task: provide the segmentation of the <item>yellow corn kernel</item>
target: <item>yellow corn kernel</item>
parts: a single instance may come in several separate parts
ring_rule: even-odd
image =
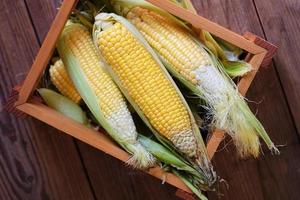
[[[196,140],[193,134],[190,118],[188,112],[175,88],[166,76],[156,61],[143,45],[134,36],[125,26],[118,22],[116,22],[97,35],[96,41],[101,53],[118,77],[128,92],[129,95],[139,107],[156,131],[168,139],[180,150],[190,156],[195,156],[196,148]]]
[[[203,48],[199,48],[198,44],[191,38],[188,32],[180,27],[176,24],[154,12],[140,7],[134,7],[127,15],[127,19],[133,23],[140,31],[144,36],[149,43],[160,55],[164,59],[171,64],[174,69],[187,79],[191,81],[192,83],[197,84],[197,82],[194,71],[202,66],[212,65],[212,61],[208,54]]]
[[[113,128],[115,128],[118,132],[123,134],[122,136],[125,140],[132,141],[136,141],[137,133],[131,116],[127,108],[125,100],[117,86],[111,78],[103,68],[101,60],[95,47],[90,33],[86,30],[78,26],[74,26],[72,30],[64,36],[65,44],[69,47],[71,51],[78,61],[81,69],[88,80],[90,86],[94,92],[98,99],[99,104],[102,112],[104,116],[109,122]]]
[[[59,91],[61,94],[67,97],[77,104],[80,102],[81,98],[80,94],[77,91],[69,76],[61,59],[59,59],[53,64],[55,65],[51,65],[49,71],[51,81]]]
[[[60,36],[57,43],[57,48],[60,55],[73,82],[86,104],[97,120],[112,138],[122,147],[128,152],[132,154],[127,163],[135,168],[144,169],[152,166],[155,162],[155,158],[141,145],[137,139],[137,131],[130,112],[127,107],[126,102],[117,86],[105,70],[102,60],[99,55],[99,53],[94,45],[91,33],[82,25],[70,22],[67,22],[67,24]]]

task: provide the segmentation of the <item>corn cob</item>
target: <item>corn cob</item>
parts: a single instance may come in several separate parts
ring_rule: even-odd
[[[55,110],[81,124],[88,126],[89,126],[89,122],[84,111],[82,110],[80,106],[73,101],[66,97],[49,89],[43,88],[41,88],[37,90],[47,105]]]
[[[155,159],[150,155],[137,140],[137,135],[136,128],[130,113],[127,108],[126,102],[118,88],[104,69],[94,46],[90,32],[84,27],[78,24],[69,23],[64,29],[58,41],[57,47],[60,55],[73,82],[77,90],[93,114],[101,125],[105,128],[109,135],[131,154],[134,156],[127,162],[134,167],[141,168],[146,168],[152,165]]]
[[[222,63],[227,74],[232,78],[241,77],[253,70],[252,65],[244,61],[239,59],[239,57],[243,52],[243,50],[238,47],[227,42],[219,38],[215,37],[214,37],[207,31],[203,30],[199,30],[198,33],[200,39],[203,43],[215,56],[219,58]],[[183,8],[193,12],[193,13],[197,14],[197,12],[192,4],[190,0],[170,0],[174,3]]]
[[[115,72],[129,92],[129,94],[139,106],[156,130],[170,140],[182,151],[190,156],[195,156],[195,151],[196,141],[192,133],[191,123],[187,111],[169,80],[165,76],[160,68],[152,57],[147,51],[121,23],[117,22],[108,28],[103,27],[104,31],[100,33],[96,39],[97,40],[97,44],[103,56]],[[182,141],[186,142],[186,144],[180,142]],[[157,86],[153,88],[154,84]]]
[[[129,8],[122,8],[128,12],[122,12],[130,22],[134,24],[143,35],[152,47],[157,51],[165,65],[172,74],[180,80],[196,94],[203,99],[209,104],[211,113],[214,118],[213,122],[217,128],[226,130],[233,138],[239,152],[242,157],[250,155],[257,157],[259,154],[259,136],[261,136],[271,150],[276,153],[279,153],[263,127],[253,114],[246,103],[243,98],[238,92],[236,86],[223,71],[222,66],[206,48],[192,37],[188,31],[180,24],[176,20],[172,20],[158,13],[154,10],[143,8],[139,6],[134,6]]]
[[[115,80],[119,85],[125,95],[150,128],[161,137],[170,141],[181,152],[190,158],[194,158],[199,159],[200,164],[207,173],[206,176],[210,182],[214,182],[215,176],[212,170],[207,157],[206,149],[198,129],[194,127],[194,120],[186,103],[179,91],[163,67],[161,62],[139,32],[125,19],[114,14],[99,13],[96,17],[94,32],[94,41],[101,54],[109,66],[110,71]]]
[[[77,104],[79,103],[81,99],[80,95],[77,91],[69,76],[61,59],[59,59],[53,64],[55,65],[51,65],[49,71],[51,81],[59,91],[62,94],[70,99]]]

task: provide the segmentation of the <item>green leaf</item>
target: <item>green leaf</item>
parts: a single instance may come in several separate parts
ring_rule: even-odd
[[[241,77],[248,73],[252,70],[252,68],[251,64],[248,63],[243,61],[232,61],[226,60],[222,62],[224,66],[225,70],[229,76],[233,78],[237,77]]]
[[[182,160],[182,158],[175,155],[165,147],[158,143],[154,141],[147,137],[140,134],[139,136],[139,140],[144,147],[157,158],[161,161],[174,167],[179,170],[183,170],[189,172],[198,177],[201,177],[198,171],[197,171],[189,165],[186,161]]]
[[[202,194],[200,189],[196,188],[193,184],[194,183],[189,182],[191,181],[189,180],[177,171],[173,169],[172,172],[181,179],[192,192],[201,200],[208,200],[206,196]]]

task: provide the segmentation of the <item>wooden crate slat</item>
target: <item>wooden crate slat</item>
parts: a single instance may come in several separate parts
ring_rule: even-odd
[[[79,124],[44,105],[37,103],[26,103],[37,85],[52,55],[56,41],[72,9],[76,4],[77,0],[65,0],[52,25],[33,65],[20,91],[18,100],[16,104],[18,109],[49,124],[66,133],[116,158],[125,162],[129,159],[129,155],[105,135]],[[267,63],[266,58],[270,60],[274,54],[274,49],[272,45],[261,39],[257,39],[257,37],[250,34],[246,35],[247,39],[221,26],[191,12],[178,7],[168,1],[156,0],[147,0],[151,3],[189,22],[197,28],[203,29],[247,51],[252,54],[249,63],[252,64],[254,70],[241,79],[238,85],[239,90],[244,96],[262,63]],[[163,172],[159,167],[155,167],[146,172],[160,179],[166,175],[166,182],[178,188],[190,193],[192,193],[179,178],[172,174]],[[207,145],[209,157],[212,158],[224,136],[225,132],[217,129],[213,134]]]
[[[56,41],[66,22],[71,12],[77,1],[78,0],[68,0],[64,1],[57,15],[54,20],[50,29],[43,43],[33,64],[24,82],[23,86],[20,91],[18,100],[15,104],[18,105],[25,103],[35,89],[40,79],[52,56],[52,54],[55,48]]]
[[[257,54],[261,53],[265,51],[265,49],[244,38],[244,37],[217,24],[213,22],[212,22],[205,18],[195,14],[190,11],[181,8],[176,5],[175,4],[168,1],[154,0],[146,0],[156,6],[161,8],[167,11],[172,14],[177,16],[182,19],[189,22],[196,28],[203,29],[211,33],[216,36],[225,40],[253,54]]]
[[[272,59],[276,53],[278,47],[268,42],[262,38],[250,32],[245,32],[243,36],[247,39],[262,47],[267,50],[267,53],[262,63],[261,62],[261,67],[264,67],[269,66],[272,60]]]
[[[244,96],[245,96],[251,84],[254,79],[257,72],[267,53],[268,52],[263,52],[263,53],[253,56],[253,58],[248,62],[252,65],[253,69],[239,81],[238,86],[239,92]]]
[[[115,144],[109,137],[104,134],[84,126],[67,117],[52,109],[42,104],[33,102],[31,103],[27,103],[17,106],[17,109],[50,125],[68,134],[73,137],[86,143],[114,157],[124,162],[126,162],[130,158],[129,154]],[[157,178],[163,180],[165,177],[165,182],[170,184],[187,192],[192,193],[183,182],[179,178],[174,175],[170,173],[165,172],[159,167],[154,167],[145,172]]]

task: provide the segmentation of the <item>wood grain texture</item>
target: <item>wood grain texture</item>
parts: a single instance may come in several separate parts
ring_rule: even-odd
[[[225,190],[225,184],[219,186],[223,194],[222,199],[298,199],[300,192],[298,189],[300,185],[300,177],[299,173],[300,163],[300,148],[296,130],[293,125],[291,115],[281,87],[279,79],[273,65],[266,68],[262,68],[258,73],[248,93],[247,98],[258,103],[250,103],[253,111],[257,111],[257,115],[276,144],[282,144],[286,146],[280,148],[281,152],[281,156],[272,156],[263,144],[264,155],[258,160],[249,159],[240,161],[234,153],[235,151],[231,141],[228,140],[223,144],[224,148],[217,153],[213,159],[216,169],[220,176],[226,180],[229,185],[229,189]],[[200,1],[194,0],[193,2],[197,9],[199,14],[208,18],[232,30],[242,34],[248,30],[258,35],[263,37],[263,32],[252,1],[248,0],[228,0]],[[217,195],[209,192],[209,199],[218,199]],[[284,68],[290,65],[286,62]],[[271,13],[273,10],[266,7]],[[276,42],[269,38],[270,42]]]
[[[122,162],[110,156],[108,156],[101,152],[84,143],[79,142],[79,147],[81,151],[84,162],[96,195],[97,199],[110,200],[124,200],[141,200],[139,199],[148,200],[166,199],[175,200],[179,198],[175,196],[176,188],[171,186],[167,184],[163,184],[160,180],[154,178],[140,171],[131,169]]]
[[[276,68],[286,95],[299,135],[300,133],[300,81],[299,77],[300,73],[300,62],[299,58],[300,44],[299,38],[300,32],[300,1],[296,0],[282,1],[275,2],[271,0],[267,0],[265,1],[254,1],[263,27],[266,38],[272,41],[280,47],[275,58]]]
[[[49,30],[49,28],[53,21],[57,13],[59,8],[61,5],[62,0],[45,0],[41,1],[29,0],[25,0],[26,4],[28,8],[29,14],[34,25],[34,28],[37,34],[37,37],[41,43],[44,39]]]
[[[72,10],[76,3],[76,0],[68,0],[62,5],[57,14],[45,38],[45,40],[42,44],[40,49],[33,63],[23,84],[25,86],[20,89],[18,100],[14,105],[20,105],[26,103],[36,87],[38,86],[41,77],[43,73],[48,65],[54,51],[56,47],[56,41],[60,34]]]
[[[285,99],[276,72],[273,67],[261,70],[251,87],[248,98],[257,102],[263,101],[257,105],[252,103],[252,108],[260,110],[258,115],[277,144],[285,144],[289,146],[281,148],[282,156],[274,157],[264,148],[265,156],[258,161],[252,160],[242,161],[233,156],[234,148],[230,144],[226,149],[216,155],[214,162],[220,175],[227,180],[230,185],[229,190],[221,189],[224,194],[223,199],[297,199],[299,195],[299,161],[299,143]],[[40,199],[87,199],[91,197],[84,194],[86,184],[81,185],[85,180],[81,181],[82,171],[78,170],[80,162],[69,146],[73,146],[65,136],[58,136],[53,129],[34,121],[27,127],[27,134],[32,136],[24,149],[38,149],[37,153],[42,151],[47,157],[38,153],[38,159],[42,164],[33,161],[32,167],[41,174],[38,186],[34,185],[30,191],[45,191]],[[122,166],[123,164],[112,158],[105,156],[100,152],[87,145],[80,143],[79,148],[82,155],[84,165],[87,170],[89,177],[98,199],[177,199],[173,194],[174,188],[159,185],[159,182],[144,175],[133,175],[128,179],[131,172]],[[5,37],[0,32],[1,48],[3,43],[5,47],[0,49],[1,53],[0,61],[1,67],[5,73],[1,73],[1,91],[6,91],[4,97],[8,96],[7,87],[13,85],[15,80],[24,78],[23,71],[17,78],[13,77],[17,69],[24,70],[24,66],[11,68],[8,63],[22,64],[27,63],[26,67],[30,65],[34,53],[38,46],[31,33],[32,29],[26,17],[26,12],[19,18],[10,17],[11,22],[7,23],[1,11],[1,31],[17,22],[13,29],[25,32],[29,30],[30,34],[21,35],[22,39],[17,38],[18,45],[24,50],[16,55],[13,43],[1,42],[5,40],[16,42],[14,37],[9,38]],[[227,0],[223,1],[219,0],[209,1],[193,1],[201,15],[209,18],[235,31],[242,33],[248,30],[263,37],[263,34],[251,0]],[[37,32],[41,42],[50,24],[42,23],[43,20],[50,22],[53,10],[49,11],[58,0],[26,0],[27,4]],[[1,199],[15,199],[19,196],[33,199],[38,196],[24,196],[24,190],[14,178],[6,177],[7,168],[2,167],[3,163],[7,164],[7,157],[0,159],[0,189]],[[13,145],[9,148],[5,146],[10,145],[10,138],[15,138],[14,134],[5,134],[10,136],[3,143],[9,154],[24,155],[26,151]],[[4,127],[14,127],[15,134],[24,134],[23,122],[16,122],[16,125],[11,126],[12,120],[6,116],[2,116],[7,121]],[[22,168],[18,166],[20,180],[30,183],[31,178],[25,178]],[[21,2],[16,0],[9,2],[5,0],[5,6]],[[217,199],[216,195],[209,193],[210,199]],[[26,160],[20,159],[19,163],[26,166]],[[31,151],[26,154],[35,158],[35,154]],[[290,64],[287,60],[282,66],[285,67]],[[4,98],[1,96],[1,107]],[[68,158],[65,163],[61,161]],[[13,36],[16,32],[11,31]],[[285,55],[290,52],[286,50]],[[80,188],[76,183],[80,183]],[[219,187],[224,188],[224,184]],[[42,133],[37,134],[38,130]],[[47,188],[42,190],[38,188]]]
[[[54,134],[55,130],[42,123],[32,119],[20,120],[15,118],[4,111],[4,104],[13,86],[23,81],[28,70],[39,48],[39,44],[35,36],[24,1],[16,1],[4,0],[0,2],[0,47],[0,72],[0,161],[0,199],[6,200],[15,199],[29,200],[42,199],[93,199],[92,194],[75,147],[72,138],[62,135]]]
[[[267,50],[267,54],[264,59],[261,65],[261,67],[268,67],[272,62],[273,57],[275,56],[278,49],[279,48],[275,45],[256,35],[250,32],[247,32],[243,34],[244,37]]]
[[[98,132],[80,124],[67,117],[43,104],[41,102],[37,102],[31,101],[30,103],[26,103],[18,106],[15,108],[31,116],[36,118],[45,123],[56,128],[64,133],[69,135],[111,156],[124,162],[127,162],[130,158],[129,154],[121,148],[115,144],[109,136],[105,135],[104,130]],[[158,166],[152,168],[145,172],[151,175],[187,192],[191,192],[183,182],[173,174],[165,172]]]

